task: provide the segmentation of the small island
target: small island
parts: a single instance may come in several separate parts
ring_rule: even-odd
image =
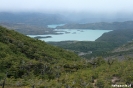
[[[35,39],[46,38],[52,38],[52,36],[38,36],[34,37]]]

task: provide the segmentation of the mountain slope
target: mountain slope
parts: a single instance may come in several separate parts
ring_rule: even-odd
[[[110,32],[106,33],[105,32],[102,36],[95,40],[98,41],[111,42],[116,42],[114,43],[122,44],[127,43],[127,42],[132,40],[133,38],[133,29],[125,29],[121,30],[114,30]]]
[[[31,38],[18,33],[12,30],[7,30],[6,28],[0,27],[0,85],[1,87],[4,83],[5,84],[5,88],[36,88],[85,88],[111,88],[112,83],[113,84],[129,84],[133,83],[133,69],[132,71],[133,65],[133,58],[126,58],[126,59],[122,61],[118,61],[117,59],[112,59],[112,58],[105,60],[101,57],[97,57],[91,60],[84,59],[80,59],[78,56],[71,52],[66,51],[60,48],[59,48],[49,45],[42,41],[33,39]]]
[[[133,41],[131,41],[127,43],[122,45],[123,46],[120,46],[112,51],[112,53],[121,53],[122,56],[122,54],[128,56],[133,56],[132,54],[133,52]]]
[[[56,72],[61,73],[61,72],[65,72],[66,70],[64,66],[65,65],[67,64],[68,65],[76,61],[80,60],[80,58],[75,54],[71,52],[63,50],[64,49],[59,48],[49,45],[42,41],[33,39],[31,38],[18,33],[12,30],[7,30],[6,28],[0,27],[0,79],[4,77],[5,77],[6,73],[8,73],[7,76],[9,78],[13,77],[16,78],[29,77],[32,75],[42,77],[48,79],[52,79],[56,77]],[[57,67],[63,68],[59,71],[56,70],[58,69]],[[69,62],[71,63],[68,63]],[[43,75],[44,74],[46,75]]]

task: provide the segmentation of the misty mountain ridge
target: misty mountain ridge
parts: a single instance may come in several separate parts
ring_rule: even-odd
[[[3,23],[1,22],[12,23],[19,23],[32,25],[36,26],[34,25],[39,26],[45,26],[49,24],[53,24],[56,23],[56,24],[60,23],[64,23],[63,20],[63,19],[60,15],[54,14],[49,14],[35,13],[11,13],[1,12],[0,15],[0,22]]]
[[[128,29],[132,29],[133,27],[133,21],[126,21],[124,22],[110,22],[112,23],[106,22],[101,22],[93,23],[79,24],[67,24],[63,26],[59,26],[55,28],[59,29],[97,29],[110,30],[115,30]]]
[[[70,23],[88,23],[103,22],[120,22],[124,21],[133,20],[132,16],[128,15],[123,15],[125,14],[113,16],[109,15],[111,16],[105,16],[105,14],[103,15],[99,14],[85,13],[68,13],[70,12],[66,13],[48,13],[26,12],[15,12],[17,13],[9,12],[0,12],[0,22],[18,23],[22,23],[26,24],[35,25],[42,26],[50,24],[55,24]]]

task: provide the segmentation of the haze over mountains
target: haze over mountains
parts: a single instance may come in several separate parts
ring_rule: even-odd
[[[44,26],[50,24],[54,24],[71,23],[87,23],[104,22],[114,22],[129,21],[133,20],[132,14],[118,13],[120,14],[114,15],[99,14],[87,13],[81,13],[83,12],[75,13],[70,13],[72,12],[64,13],[48,13],[32,12],[14,12],[16,13],[10,12],[0,12],[0,22],[15,23],[21,23],[33,25]]]
[[[52,88],[112,88],[112,85],[128,85],[128,87],[133,87],[133,24],[133,0],[70,0],[72,1],[66,0],[0,0],[0,85],[3,88]],[[73,41],[51,42],[47,43],[43,41],[25,36],[26,35],[30,34],[34,35],[55,34],[54,28],[48,28],[48,24],[64,24],[66,25],[56,28],[67,28],[100,29],[108,29],[113,30],[109,32],[104,34],[95,41]]]
[[[105,16],[105,14],[103,15],[88,13],[80,13],[82,12],[76,13],[77,12],[69,13],[71,12],[67,13],[49,13],[31,12],[0,12],[0,25],[1,25],[10,29],[13,29],[19,32],[27,35],[28,34],[45,34],[56,33],[53,30],[53,29],[47,27],[47,25],[52,24],[65,24],[67,25],[60,27],[56,27],[59,28],[68,28],[73,29],[73,28],[93,29],[97,29],[101,28],[102,29],[111,30],[123,28],[132,28],[132,21],[133,17],[129,14],[125,13],[121,15],[120,14],[115,16],[111,15]],[[128,22],[125,22],[126,21]],[[113,22],[115,23],[112,23]]]
[[[70,1],[66,0],[55,0],[57,1],[49,0],[27,0],[18,0],[20,1],[12,0],[9,1],[5,0],[1,0],[0,11],[2,15],[0,15],[3,19],[0,19],[0,20],[4,20],[4,18],[12,20],[13,18],[15,22],[24,22],[28,23],[34,21],[38,21],[33,23],[36,24],[36,25],[40,23],[43,25],[45,24],[66,23],[70,22],[77,23],[103,22],[128,21],[133,19],[132,14],[133,16],[133,9],[132,11],[133,5],[133,1],[131,0],[108,0],[109,1],[104,0],[98,1],[100,0],[83,0],[85,1],[79,0],[74,0]],[[2,12],[7,12],[10,14],[4,13]],[[19,19],[20,21],[17,20]],[[46,22],[47,19],[47,23]]]

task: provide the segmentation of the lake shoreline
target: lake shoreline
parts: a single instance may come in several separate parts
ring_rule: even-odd
[[[38,39],[39,39],[46,42],[53,42],[68,41],[94,41],[98,38],[103,34],[107,32],[113,31],[111,30],[99,30],[85,29],[86,30],[82,29],[54,29],[54,31],[58,34],[54,34],[40,35],[27,35],[30,37],[34,38],[38,37]],[[51,37],[46,37],[49,36]]]

